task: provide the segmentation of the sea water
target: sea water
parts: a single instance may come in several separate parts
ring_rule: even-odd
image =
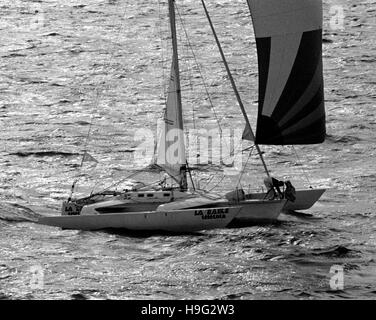
[[[61,203],[69,196],[72,182],[80,176],[75,192],[82,195],[109,185],[133,173],[134,155],[140,142],[135,133],[142,128],[155,132],[157,120],[162,116],[169,75],[170,53],[166,1],[106,1],[102,0],[58,1],[4,1],[2,3],[0,30],[0,299],[285,299],[374,299],[376,295],[376,212],[375,195],[376,177],[375,154],[376,125],[375,92],[375,1],[324,1],[324,65],[327,120],[327,138],[323,144],[297,147],[263,147],[267,164],[275,177],[292,180],[296,188],[313,186],[328,189],[319,201],[303,214],[282,214],[275,224],[205,231],[190,235],[160,235],[136,236],[120,233],[63,230],[34,223],[39,216],[60,214]],[[187,128],[205,129],[220,126],[224,129],[243,128],[244,124],[199,1],[177,1],[184,118]],[[246,1],[223,1],[207,5],[253,126],[256,122],[258,74],[255,41]],[[228,191],[239,183],[239,174],[224,174],[227,165],[220,163],[211,166],[204,163],[192,170],[201,187],[220,193]],[[263,168],[254,151],[240,182],[243,187],[262,190]],[[138,179],[148,182],[159,179],[159,173],[147,169]],[[96,160],[80,165],[85,149]],[[189,44],[185,38],[185,30],[189,36]]]

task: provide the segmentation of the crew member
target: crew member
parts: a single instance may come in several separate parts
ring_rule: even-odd
[[[285,182],[286,187],[285,192],[285,198],[290,201],[293,202],[295,201],[296,197],[296,193],[295,189],[289,180]]]
[[[274,199],[278,197],[282,199],[284,197],[283,193],[280,189],[280,187],[284,185],[284,181],[280,181],[272,177],[267,177],[264,179],[264,183],[267,189],[267,191],[266,198],[270,199]]]

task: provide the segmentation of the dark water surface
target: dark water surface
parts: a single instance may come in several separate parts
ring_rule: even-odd
[[[167,298],[226,299],[357,299],[376,299],[376,201],[375,128],[376,2],[372,0],[356,1],[325,0],[324,51],[325,84],[328,138],[322,145],[295,147],[298,158],[290,147],[264,148],[267,162],[275,176],[291,179],[295,187],[310,186],[329,188],[319,202],[304,215],[281,215],[277,224],[234,229],[222,229],[181,236],[159,235],[136,237],[118,233],[69,231],[32,223],[38,216],[59,214],[61,202],[68,197],[71,184],[76,176],[86,142],[91,153],[100,163],[91,171],[93,178],[82,177],[79,192],[97,189],[129,174],[135,147],[134,132],[142,127],[154,130],[163,108],[163,94],[168,76],[169,59],[168,30],[165,1],[22,1],[3,0],[0,16],[0,299],[68,299],[80,297],[90,299],[163,299]],[[207,3],[240,91],[254,125],[257,103],[257,65],[254,37],[245,1],[225,1]],[[179,10],[223,129],[244,126],[237,106],[199,2],[178,1]],[[184,45],[180,47],[185,121],[188,127],[211,128],[217,125],[189,49]],[[257,187],[262,182],[263,172],[257,157],[251,157],[248,170],[242,178],[243,185]],[[333,291],[329,285],[333,264],[344,267],[344,290]],[[237,183],[238,176],[226,176],[223,180],[214,177],[207,186],[221,193]],[[337,4],[343,5],[345,17],[343,30],[332,29],[330,10]],[[214,174],[220,175],[224,167],[203,167],[195,174],[204,182]],[[44,287],[33,287],[33,270],[43,270]],[[145,181],[158,180],[158,174],[151,171],[143,175]],[[178,29],[183,44],[183,31],[180,23]],[[85,140],[92,122],[90,140]]]

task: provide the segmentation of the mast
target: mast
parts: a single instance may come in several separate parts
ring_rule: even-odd
[[[178,54],[178,48],[176,32],[175,10],[174,5],[174,0],[168,0],[169,10],[169,15],[171,34],[172,45],[173,55],[172,60],[173,58],[174,73],[176,90],[177,104],[176,109],[177,107],[178,120],[177,118],[178,124],[178,129],[182,139],[184,139],[183,117],[182,106],[181,92],[180,81],[179,67]],[[181,179],[180,186],[181,190],[188,190],[187,181],[186,164],[182,164],[180,171]]]
[[[208,11],[204,2],[204,0],[201,0],[207,18],[211,28],[213,34],[220,53],[229,78],[232,86],[232,88],[236,96],[239,105],[246,122],[246,126],[250,131],[252,138],[255,139],[255,136],[253,131],[248,117],[243,104],[239,93],[237,89],[236,84],[233,78],[226,59],[222,49],[221,45],[217,36]],[[270,176],[269,171],[264,160],[262,153],[259,146],[255,144],[256,149],[259,155],[267,175]]]

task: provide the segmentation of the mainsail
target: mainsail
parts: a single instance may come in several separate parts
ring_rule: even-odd
[[[255,32],[258,56],[259,74],[259,104],[255,144],[283,145],[290,144],[314,144],[323,142],[325,138],[325,119],[322,54],[322,0],[247,0],[251,13]],[[244,139],[253,140],[247,129]]]
[[[171,72],[166,105],[162,126],[159,130],[159,138],[156,163],[162,168],[181,186],[186,185],[186,163],[185,148],[183,126],[180,119],[178,104],[178,100],[176,84],[174,62],[171,68]]]
[[[179,185],[181,190],[184,191],[188,189],[186,175],[187,177],[183,123],[183,118],[180,82],[178,51],[177,37],[176,32],[175,17],[174,0],[169,0],[169,12],[172,46],[172,62],[170,79],[163,126],[160,136],[156,163],[166,171]]]

